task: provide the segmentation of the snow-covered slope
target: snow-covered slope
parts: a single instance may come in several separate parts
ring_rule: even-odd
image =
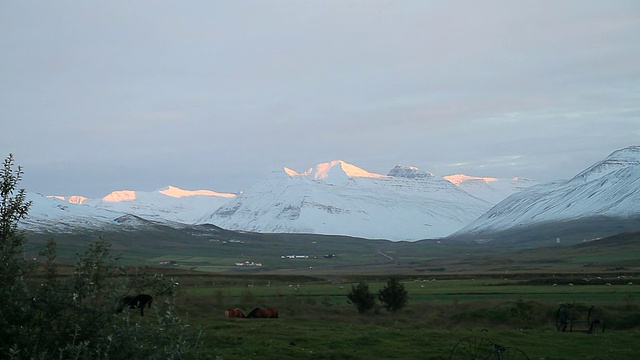
[[[616,151],[603,160],[593,165],[571,179],[534,186],[513,194],[458,232],[454,236],[501,231],[516,227],[522,227],[547,222],[570,220],[600,216],[619,218],[640,218],[640,146],[634,146]]]
[[[287,168],[282,171],[273,172],[268,178],[248,189],[217,210],[202,218],[198,223],[211,223],[226,229],[266,232],[309,233],[344,235],[395,240],[413,240],[442,237],[451,234],[476,218],[490,208],[493,204],[468,194],[449,181],[412,167],[400,166],[393,169],[388,175],[374,174],[340,160],[320,164],[302,174]]]
[[[63,233],[73,233],[88,230],[106,229],[118,225],[115,220],[126,214],[87,205],[70,203],[57,197],[45,196],[34,193],[27,193],[27,200],[32,202],[27,217],[18,223],[20,228],[40,232]]]

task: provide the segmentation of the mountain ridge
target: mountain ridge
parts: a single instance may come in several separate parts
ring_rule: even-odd
[[[470,194],[446,179],[420,170],[410,166],[398,165],[386,175],[372,173],[340,160],[320,164],[301,174],[287,168],[282,172],[273,172],[264,180],[247,189],[219,209],[200,219],[197,223],[212,223],[227,229],[244,231],[309,233],[343,235],[370,238],[413,241],[422,239],[443,237],[457,230],[489,209],[493,205],[489,201]]]
[[[563,232],[562,227],[568,225],[577,234],[586,228],[600,237],[617,230],[633,230],[640,211],[640,146],[632,146],[615,151],[570,179],[539,184],[531,180],[518,178],[504,179],[472,176],[461,174],[438,176],[412,166],[398,165],[385,175],[372,173],[342,160],[321,163],[300,173],[286,167],[268,174],[265,179],[237,194],[221,193],[210,190],[184,190],[171,185],[152,192],[117,190],[100,199],[88,199],[81,197],[34,197],[34,207],[23,223],[26,228],[61,231],[79,231],[84,228],[117,227],[116,219],[127,213],[145,220],[177,227],[187,224],[212,224],[225,229],[269,233],[309,233],[352,236],[372,239],[407,240],[412,241],[437,238],[497,239],[499,234],[507,234],[515,239],[531,228],[552,237]],[[588,223],[590,218],[594,224],[602,224],[608,231],[599,231]]]
[[[209,221],[218,226],[249,231],[272,232],[320,233],[377,238],[390,237],[395,240],[417,240],[433,236],[440,237],[454,231],[481,214],[491,206],[490,200],[469,194],[456,185],[447,180],[412,166],[397,165],[386,175],[372,173],[342,160],[335,160],[318,164],[305,172],[299,173],[286,167],[267,176],[263,184],[265,196],[277,193],[282,199],[272,199],[257,212],[268,213],[270,209],[279,208],[281,213],[273,216],[279,219],[280,223],[258,226],[254,217],[253,225],[240,226],[237,218],[231,223],[211,219],[212,212],[226,219],[237,213],[241,206],[237,203],[223,207],[238,198],[247,199],[246,190],[238,194],[220,193],[210,190],[184,190],[172,185],[151,192],[128,190],[116,190],[99,199],[89,199],[80,196],[54,197],[71,203],[78,198],[74,205],[83,206],[74,210],[85,211],[83,223],[88,227],[97,228],[114,225],[113,221],[118,215],[131,214],[147,220],[163,223],[201,224]],[[61,207],[73,205],[51,204],[46,211],[34,211],[27,223],[31,228],[37,228],[37,218],[49,219],[41,224],[50,224],[56,216],[60,217],[55,228],[64,228],[63,224],[68,223],[67,230],[72,231],[78,225],[69,220],[72,215],[59,212]],[[293,223],[300,218],[315,218],[325,223],[321,227],[308,223],[298,226]],[[294,203],[284,205],[284,201],[294,188],[300,195]],[[385,220],[394,219],[393,231],[397,236],[385,229]],[[108,210],[112,213],[99,212],[92,221],[89,214],[93,209]],[[272,185],[288,181],[284,189],[277,190]],[[438,214],[448,209],[455,209],[454,213]],[[444,228],[436,231],[427,231],[439,226]],[[343,216],[338,222],[331,217]],[[426,231],[417,232],[414,228],[421,228]],[[376,210],[368,209],[374,203]]]

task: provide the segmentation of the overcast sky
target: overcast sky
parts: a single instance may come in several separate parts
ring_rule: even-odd
[[[569,178],[618,149],[640,144],[640,1],[426,1],[304,1],[18,1],[0,0],[0,154],[3,159],[11,152],[25,173],[20,187],[43,194],[100,196],[122,189],[152,191],[168,185],[237,193],[285,166],[301,172],[321,162],[340,159],[376,173],[385,174],[397,164],[412,165],[438,175],[461,173],[478,176],[523,177],[543,182]]]

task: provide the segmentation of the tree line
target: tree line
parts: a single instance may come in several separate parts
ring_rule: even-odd
[[[370,292],[369,285],[365,282],[361,282],[357,285],[352,285],[351,290],[347,295],[349,303],[355,306],[359,313],[365,313],[376,306],[376,297],[387,311],[395,313],[405,307],[408,302],[408,294],[403,284],[393,277],[388,280],[386,285],[375,294]]]

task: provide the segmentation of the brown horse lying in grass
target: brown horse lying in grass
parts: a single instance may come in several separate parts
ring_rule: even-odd
[[[230,308],[225,311],[225,317],[230,318],[245,318],[246,316],[244,312],[241,309],[237,308]]]
[[[278,318],[278,313],[277,309],[273,308],[258,308],[260,307],[253,309],[247,316],[247,318]]]
[[[134,296],[125,296],[121,298],[120,306],[117,310],[118,313],[122,312],[124,306],[128,306],[130,309],[134,309],[139,308],[141,316],[144,316],[144,307],[148,306],[149,309],[153,300],[153,296],[146,294],[141,294]]]

